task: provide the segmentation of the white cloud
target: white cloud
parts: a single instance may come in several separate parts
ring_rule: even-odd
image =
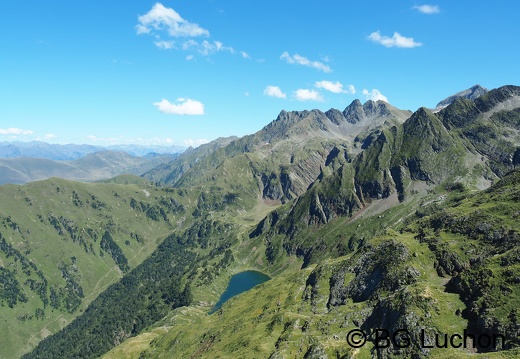
[[[232,47],[224,46],[222,42],[218,41],[209,41],[205,40],[201,42],[194,41],[194,38],[203,37],[210,37],[209,31],[199,26],[198,24],[192,23],[182,18],[174,9],[163,6],[161,3],[156,3],[149,12],[144,15],[138,16],[138,23],[135,27],[137,34],[148,34],[154,36],[155,39],[154,44],[161,49],[175,49],[180,48],[186,51],[188,50],[197,52],[202,55],[207,56],[219,52],[228,52],[232,54],[236,54],[236,52]],[[174,41],[162,39],[164,35],[175,38],[188,38],[176,46]],[[250,58],[249,54],[244,51],[240,51],[240,55],[246,59]],[[193,59],[193,57],[187,57],[187,61]]]
[[[294,93],[297,100],[302,101],[323,101],[323,98],[319,92],[313,90],[305,89],[299,89],[294,92]]]
[[[380,100],[384,101],[388,103],[389,102],[386,96],[383,95],[380,91],[376,89],[372,89],[371,91],[364,89],[362,92],[362,93],[366,98],[366,100],[378,101]]]
[[[289,52],[284,52],[280,57],[280,59],[284,59],[287,63],[292,64],[298,64],[304,66],[311,67],[322,71],[328,73],[332,71],[330,67],[327,65],[317,61],[312,61],[298,54],[296,54],[292,56],[287,53]]]
[[[8,128],[6,129],[0,129],[0,135],[26,135],[33,134],[35,133],[31,130],[25,130],[17,128]]]
[[[217,52],[226,51],[230,52],[231,53],[235,53],[234,49],[232,47],[224,46],[222,42],[218,41],[214,41],[211,43],[205,40],[202,44],[202,50],[198,51],[205,55]]]
[[[200,27],[199,25],[190,22],[182,18],[174,9],[165,7],[160,3],[156,3],[150,11],[144,15],[138,16],[138,25],[136,25],[136,30],[138,34],[151,34],[160,31],[167,31],[168,35],[175,37],[186,37],[209,36],[209,31]]]
[[[441,12],[439,6],[435,5],[425,5],[427,4],[423,5],[415,6],[412,8],[415,9],[420,12],[426,14],[433,14]]]
[[[286,93],[283,93],[279,87],[277,86],[267,86],[265,90],[264,91],[264,95],[272,97],[281,98],[285,99],[286,97]]]
[[[126,59],[121,60],[119,59],[113,58],[112,61],[113,64],[119,64],[128,65],[132,65],[134,64],[130,61]]]
[[[194,55],[187,55],[186,58],[187,61],[193,60],[195,57]]]
[[[47,139],[52,139],[58,137],[54,134],[46,134],[44,137]]]
[[[191,48],[195,48],[199,46],[200,46],[199,43],[194,40],[191,39],[186,41],[182,44],[182,49],[185,50],[187,50]]]
[[[371,33],[368,37],[368,39],[374,42],[382,45],[388,48],[391,47],[408,48],[412,48],[422,46],[422,43],[418,42],[415,42],[413,38],[408,38],[403,36],[396,32],[395,31],[392,37],[382,36],[379,31]]]
[[[191,39],[182,44],[183,50],[188,50],[192,49],[205,56],[218,52],[225,51],[232,53],[235,53],[235,51],[232,47],[224,46],[222,42],[218,41],[208,42],[210,41],[204,40],[201,44],[196,41]]]
[[[324,89],[331,92],[336,93],[345,93],[354,94],[356,93],[355,89],[353,85],[348,85],[347,89],[343,89],[343,84],[337,81],[335,83],[330,81],[319,81],[315,83],[315,87]]]
[[[153,103],[160,111],[166,114],[183,115],[204,115],[204,105],[200,102],[195,100],[183,98],[178,98],[176,103],[172,103],[165,99],[162,99],[162,101]]]
[[[174,43],[175,45],[174,41],[172,41],[159,40],[154,42],[154,44],[158,47],[164,49],[171,49],[175,48]]]
[[[209,140],[205,139],[188,139],[183,141],[185,145],[190,146],[194,146],[196,147],[202,144],[204,144],[210,142]]]

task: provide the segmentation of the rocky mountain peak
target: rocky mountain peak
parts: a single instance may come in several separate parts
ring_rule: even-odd
[[[348,122],[354,124],[371,117],[379,116],[383,117],[391,114],[389,109],[386,103],[382,101],[376,101],[368,100],[362,105],[360,101],[356,99],[343,111],[343,115]]]
[[[336,109],[332,108],[326,112],[325,113],[325,114],[330,120],[334,124],[339,126],[342,122],[346,121],[346,119],[341,111],[340,111]]]
[[[467,99],[474,100],[488,92],[487,89],[477,84],[473,86],[468,89],[455,93],[457,94],[452,95],[441,101],[436,105],[435,112],[439,111],[449,105],[453,102],[458,98],[463,98]]]
[[[348,122],[354,124],[361,121],[365,116],[363,108],[363,106],[360,101],[361,100],[356,99],[348,106],[347,106],[343,112],[343,115]]]
[[[390,112],[387,105],[384,101],[376,101],[368,100],[363,106],[363,110],[366,116],[372,116],[376,115],[381,116],[386,116],[390,114]]]

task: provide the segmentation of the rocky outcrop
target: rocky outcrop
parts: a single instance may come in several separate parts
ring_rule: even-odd
[[[417,270],[406,263],[411,256],[405,246],[392,240],[389,240],[374,248],[365,247],[365,252],[360,255],[355,263],[346,262],[343,267],[332,276],[330,282],[330,295],[328,303],[328,307],[340,305],[344,305],[349,298],[356,302],[362,302],[371,299],[375,299],[378,295],[384,291],[397,291],[417,281],[419,274]],[[355,274],[355,278],[351,280],[346,287],[344,284],[347,271]]]

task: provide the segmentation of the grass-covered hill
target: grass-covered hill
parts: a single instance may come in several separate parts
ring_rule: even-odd
[[[18,341],[5,353],[20,355],[69,322],[66,328],[40,342],[26,358],[98,357],[115,347],[108,357],[200,357],[318,357],[442,355],[447,351],[418,348],[375,348],[372,336],[367,346],[355,350],[345,345],[345,335],[356,326],[367,332],[376,328],[416,330],[423,328],[430,333],[457,333],[465,329],[495,334],[507,331],[506,343],[516,346],[516,282],[505,279],[508,274],[516,276],[515,251],[519,228],[516,224],[519,156],[520,87],[504,86],[474,100],[459,99],[435,114],[423,107],[412,114],[382,102],[353,103],[344,110],[281,112],[277,119],[252,136],[222,139],[189,151],[168,164],[157,167],[142,178],[123,175],[105,183],[83,184],[52,179],[23,186],[2,186],[6,200],[0,201],[0,214],[5,214],[3,235],[8,253],[13,248],[42,271],[48,284],[35,272],[25,273],[21,260],[7,254],[2,258],[3,285],[15,294],[4,300],[5,331]],[[205,315],[225,287],[230,274],[246,269],[259,269],[271,275],[274,279],[226,304],[220,314]],[[50,307],[52,280],[55,292],[63,293],[59,308]],[[75,294],[79,305],[70,313],[67,300]],[[9,324],[14,323],[25,331],[9,334]],[[72,254],[50,254],[68,247]],[[41,231],[49,243],[36,240]],[[113,274],[103,287],[93,284],[107,279]],[[24,312],[29,320],[17,319]],[[508,294],[513,299],[497,301]]]
[[[0,357],[17,357],[30,349],[43,338],[61,329],[80,313],[84,311],[92,300],[151,254],[168,234],[181,223],[188,206],[188,196],[184,197],[175,192],[157,188],[138,177],[121,177],[120,181],[129,182],[133,180],[133,184],[96,183],[88,184],[63,180],[55,178],[25,185],[5,185],[0,187],[0,269],[2,279],[0,289],[0,334],[3,338]]]

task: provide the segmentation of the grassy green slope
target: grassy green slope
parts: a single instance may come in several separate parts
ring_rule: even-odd
[[[0,296],[0,336],[4,338],[0,351],[0,357],[16,357],[32,348],[38,341],[62,328],[87,307],[89,303],[110,285],[120,279],[125,272],[139,264],[154,251],[158,244],[185,216],[182,202],[187,202],[188,198],[151,186],[140,179],[138,184],[124,185],[108,183],[88,184],[66,181],[55,178],[22,186],[6,185],[0,187],[0,264],[5,280]]]

